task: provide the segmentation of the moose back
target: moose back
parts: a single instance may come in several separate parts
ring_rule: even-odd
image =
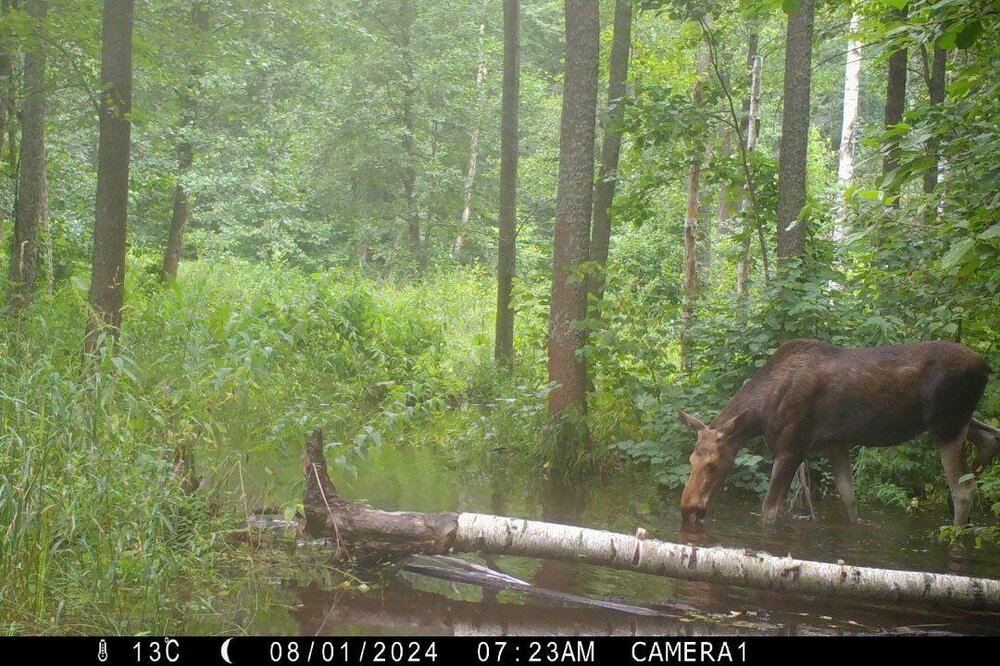
[[[927,431],[936,442],[953,500],[955,525],[967,523],[976,483],[966,473],[964,442],[969,438],[995,437],[996,431],[973,419],[973,411],[985,390],[989,369],[982,355],[958,343],[933,342],[855,349],[847,349],[815,340],[797,339],[783,344],[738,392],[709,426],[684,411],[678,412],[679,419],[699,435],[690,459],[692,470],[682,495],[681,512],[685,524],[697,524],[704,518],[711,495],[731,469],[738,451],[753,437],[763,434],[774,455],[770,486],[763,504],[762,519],[767,524],[775,521],[798,465],[810,454],[821,453],[831,461],[837,487],[852,523],[857,517],[849,451],[853,445],[890,446],[901,444]]]

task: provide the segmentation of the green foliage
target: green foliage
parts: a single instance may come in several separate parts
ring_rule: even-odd
[[[257,575],[256,566],[234,573],[227,562],[246,556],[223,543],[224,532],[240,522],[239,513],[299,494],[302,481],[296,464],[277,466],[274,461],[297,461],[307,432],[319,424],[325,427],[328,459],[338,474],[350,474],[359,460],[385,444],[457,447],[456,441],[520,451],[537,446],[546,389],[525,376],[499,374],[492,362],[490,282],[480,275],[442,273],[419,285],[370,281],[345,272],[310,274],[235,260],[184,264],[177,283],[160,285],[154,257],[134,254],[129,261],[129,324],[118,350],[85,364],[81,358],[85,284],[67,280],[23,320],[3,320],[0,370],[0,513],[7,535],[0,546],[0,573],[8,583],[2,589],[0,625],[14,630],[100,633],[182,629],[189,613],[229,614],[228,600]],[[200,482],[203,488],[192,495],[185,489]]]

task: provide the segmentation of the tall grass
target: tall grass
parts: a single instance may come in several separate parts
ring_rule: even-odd
[[[247,490],[249,476],[276,474],[279,500],[297,496],[297,462],[306,432],[319,424],[327,429],[331,463],[349,470],[358,456],[390,439],[399,445],[434,434],[419,424],[435,420],[449,423],[442,436],[487,441],[477,403],[489,402],[503,383],[492,366],[492,300],[490,280],[480,275],[438,274],[421,284],[382,283],[338,273],[310,274],[235,261],[185,264],[177,284],[159,285],[152,260],[131,257],[124,334],[116,351],[88,361],[82,355],[86,285],[70,279],[18,320],[4,319],[0,333],[0,632],[115,632],[177,630],[191,613],[212,613],[212,599],[225,597],[251,572],[233,573],[232,560],[244,557],[225,546],[222,534],[264,498]],[[464,414],[458,421],[437,418],[446,411]]]

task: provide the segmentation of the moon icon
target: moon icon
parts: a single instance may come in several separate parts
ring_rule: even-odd
[[[228,664],[234,663],[230,660],[229,653],[229,645],[233,638],[231,637],[226,639],[223,643],[221,647],[221,656],[224,661]]]

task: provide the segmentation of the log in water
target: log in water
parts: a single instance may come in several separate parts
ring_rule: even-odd
[[[327,474],[320,429],[309,437],[305,457],[307,530],[312,534],[331,537],[341,554],[359,554],[366,558],[379,555],[398,557],[416,553],[479,552],[566,560],[675,578],[834,598],[901,603],[930,604],[975,610],[1000,610],[1000,581],[954,575],[862,567],[775,556],[753,550],[685,545],[587,528],[476,513],[384,512],[341,499]]]

